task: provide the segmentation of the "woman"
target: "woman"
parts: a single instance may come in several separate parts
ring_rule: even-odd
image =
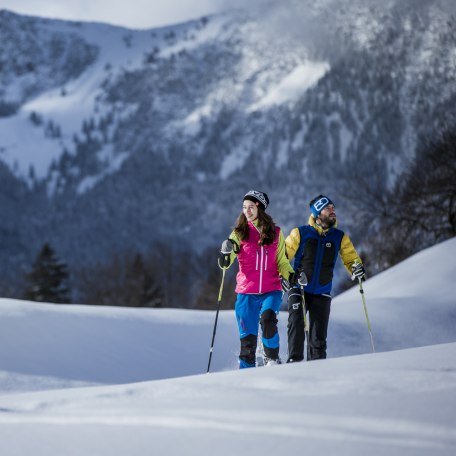
[[[262,340],[264,348],[266,365],[280,364],[279,351],[279,337],[277,329],[277,315],[279,311],[282,299],[281,282],[280,276],[288,280],[293,270],[286,257],[284,238],[280,228],[275,225],[272,219],[265,211],[269,203],[268,195],[262,192],[251,190],[244,196],[242,212],[238,218],[236,225],[228,240],[223,243],[219,263],[221,267],[229,267],[237,255],[239,266],[237,277],[235,312],[241,341],[240,360],[240,368],[255,367],[255,357],[259,322],[262,328]]]

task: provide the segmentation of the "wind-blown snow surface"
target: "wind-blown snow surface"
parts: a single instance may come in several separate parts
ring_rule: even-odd
[[[370,319],[372,324],[377,349],[381,351],[420,346],[456,341],[456,298],[454,286],[456,275],[456,239],[454,238],[416,254],[399,264],[370,279],[363,286]],[[333,300],[329,339],[330,356],[362,353],[368,350],[370,342],[358,287],[354,287]]]
[[[261,455],[265,450],[291,454],[301,451],[343,455],[450,455],[456,452],[456,316],[452,285],[455,275],[456,238],[419,253],[366,282],[364,287],[378,353],[372,354],[359,294],[356,288],[335,298],[329,331],[329,355],[340,357],[323,361],[236,371],[238,336],[232,311],[222,312],[217,331],[213,361],[213,374],[205,375],[215,312],[162,309],[129,309],[50,305],[0,299],[0,454],[66,455],[95,454],[213,454],[232,455],[236,450]],[[281,313],[282,358],[285,354],[286,314]],[[397,352],[397,348],[434,345]],[[357,352],[366,354],[350,357],[345,355]]]
[[[365,455],[452,455],[456,450],[456,343],[425,348],[333,359],[322,362],[295,364],[134,384],[53,391],[0,397],[0,450],[2,454],[67,455],[95,454],[126,455],[162,454],[173,455],[232,455],[240,451],[244,454],[264,454],[265,450],[279,454],[294,454],[304,450],[312,454]]]

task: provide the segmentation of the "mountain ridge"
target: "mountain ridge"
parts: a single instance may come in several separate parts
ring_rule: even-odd
[[[112,52],[120,54],[125,64],[112,65],[98,53],[95,61],[86,67],[87,60],[77,60],[81,76],[56,87],[56,93],[45,92],[0,120],[2,138],[12,138],[10,144],[0,143],[1,176],[11,173],[18,178],[16,195],[26,182],[31,191],[18,201],[18,215],[6,201],[4,210],[12,215],[9,222],[21,246],[13,257],[3,254],[5,269],[24,268],[45,239],[51,242],[72,267],[88,264],[124,250],[148,251],[158,244],[173,242],[201,251],[223,239],[230,230],[244,193],[252,187],[267,191],[271,198],[271,212],[285,230],[296,224],[296,208],[304,221],[306,202],[319,192],[335,194],[343,223],[357,241],[360,235],[353,210],[345,200],[351,182],[367,174],[380,191],[391,187],[424,139],[433,136],[443,122],[454,121],[455,88],[451,81],[456,72],[453,56],[456,40],[442,1],[434,0],[409,9],[411,3],[392,2],[384,7],[359,1],[345,8],[333,2],[306,3],[306,10],[292,1],[259,17],[256,10],[214,16],[157,30],[131,31],[108,26],[106,30],[116,30]],[[22,145],[18,138],[30,137],[29,154],[42,168],[13,165]],[[75,89],[98,64],[93,86],[79,92]],[[49,106],[64,107],[75,93],[72,108],[55,115]],[[305,74],[315,75],[306,91],[301,88]],[[84,23],[77,27],[81,31],[105,26]],[[51,31],[61,26],[48,19],[46,27]],[[32,229],[25,229],[21,219],[30,220]],[[2,193],[9,195],[13,190],[0,184]],[[0,94],[8,94],[8,85],[2,84]],[[328,22],[316,33],[323,16]],[[279,104],[265,104],[263,100],[280,100]],[[2,17],[0,32],[5,30],[5,13]],[[14,62],[6,53],[0,61]],[[37,146],[48,156],[34,154]],[[297,74],[298,83],[293,86],[291,75]],[[14,38],[10,44],[20,49]],[[6,78],[3,65],[0,77]],[[290,90],[289,98],[280,96]]]

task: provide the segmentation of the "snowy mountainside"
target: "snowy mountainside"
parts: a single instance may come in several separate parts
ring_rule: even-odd
[[[0,118],[0,176],[13,181],[13,186],[0,185],[5,197],[0,203],[11,215],[4,238],[15,237],[15,255],[2,254],[2,267],[9,271],[24,268],[45,240],[50,240],[70,266],[85,264],[123,250],[145,251],[172,238],[203,248],[225,237],[241,205],[236,203],[248,188],[259,188],[270,194],[272,214],[285,229],[296,224],[296,206],[302,209],[316,192],[334,193],[360,175],[373,174],[383,189],[390,185],[408,160],[412,159],[423,137],[429,137],[443,118],[450,123],[453,118],[456,39],[448,2],[390,2],[381,6],[361,0],[353,2],[285,2],[260,14],[256,9],[235,11],[163,29],[136,31],[98,24],[72,23],[24,17],[2,11],[0,22],[4,38],[9,44],[2,55],[1,88],[6,103],[13,99],[15,107]],[[68,49],[50,63],[49,50],[40,66],[19,77],[14,62],[20,58],[22,72],[29,60],[30,35],[14,32],[17,21],[36,31],[43,49],[52,49],[52,37],[56,34]],[[74,73],[65,72],[64,57],[70,54],[73,37],[83,50]],[[339,207],[350,225],[351,216],[341,203]],[[200,228],[212,220],[209,232]],[[18,58],[11,49],[21,49]],[[49,79],[42,75],[56,73]],[[23,189],[25,182],[32,192]]]
[[[65,30],[53,26],[51,21],[42,20],[38,21],[33,18],[27,18],[2,10],[0,14],[1,21],[0,36],[2,43],[0,58],[2,63],[1,72],[1,90],[2,116],[12,114],[22,106],[25,101],[47,90],[60,87],[72,79],[76,79],[92,64],[98,59],[98,47],[87,42],[77,32],[78,28],[75,24]],[[11,107],[11,113],[6,110],[7,106]]]
[[[74,152],[74,136],[89,128],[91,122],[101,122],[106,115],[98,100],[103,94],[103,86],[123,72],[141,67],[146,59],[150,59],[163,43],[168,43],[175,34],[184,35],[189,26],[177,26],[168,31],[167,27],[153,31],[136,31],[98,23],[77,23],[33,18],[2,11],[2,41],[8,44],[3,48],[1,58],[5,63],[2,67],[2,104],[14,106],[18,112],[17,116],[8,116],[7,112],[3,113],[3,117],[10,117],[2,122],[3,155],[12,168],[16,168],[20,176],[26,177],[30,166],[34,167],[36,179],[43,179],[50,171],[52,160],[56,161],[64,151]],[[128,115],[128,106],[116,105],[116,121]],[[47,157],[42,153],[36,154],[37,145],[42,149],[58,148],[58,153],[54,156]],[[20,136],[20,131],[30,130],[34,141],[27,144]],[[103,129],[100,138],[109,133]],[[39,134],[44,137],[37,144]],[[13,146],[10,154],[9,140]],[[22,53],[17,52],[18,45]]]

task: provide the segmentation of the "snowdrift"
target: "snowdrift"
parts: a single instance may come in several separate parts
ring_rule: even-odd
[[[24,394],[0,396],[0,450],[2,454],[78,456],[82,454],[113,455],[165,454],[170,455],[226,455],[241,454],[262,455],[266,450],[285,455],[293,455],[303,451],[313,454],[357,456],[452,455],[456,450],[456,432],[454,425],[456,414],[456,343],[445,345],[287,365],[218,373],[134,384],[39,392]]]

